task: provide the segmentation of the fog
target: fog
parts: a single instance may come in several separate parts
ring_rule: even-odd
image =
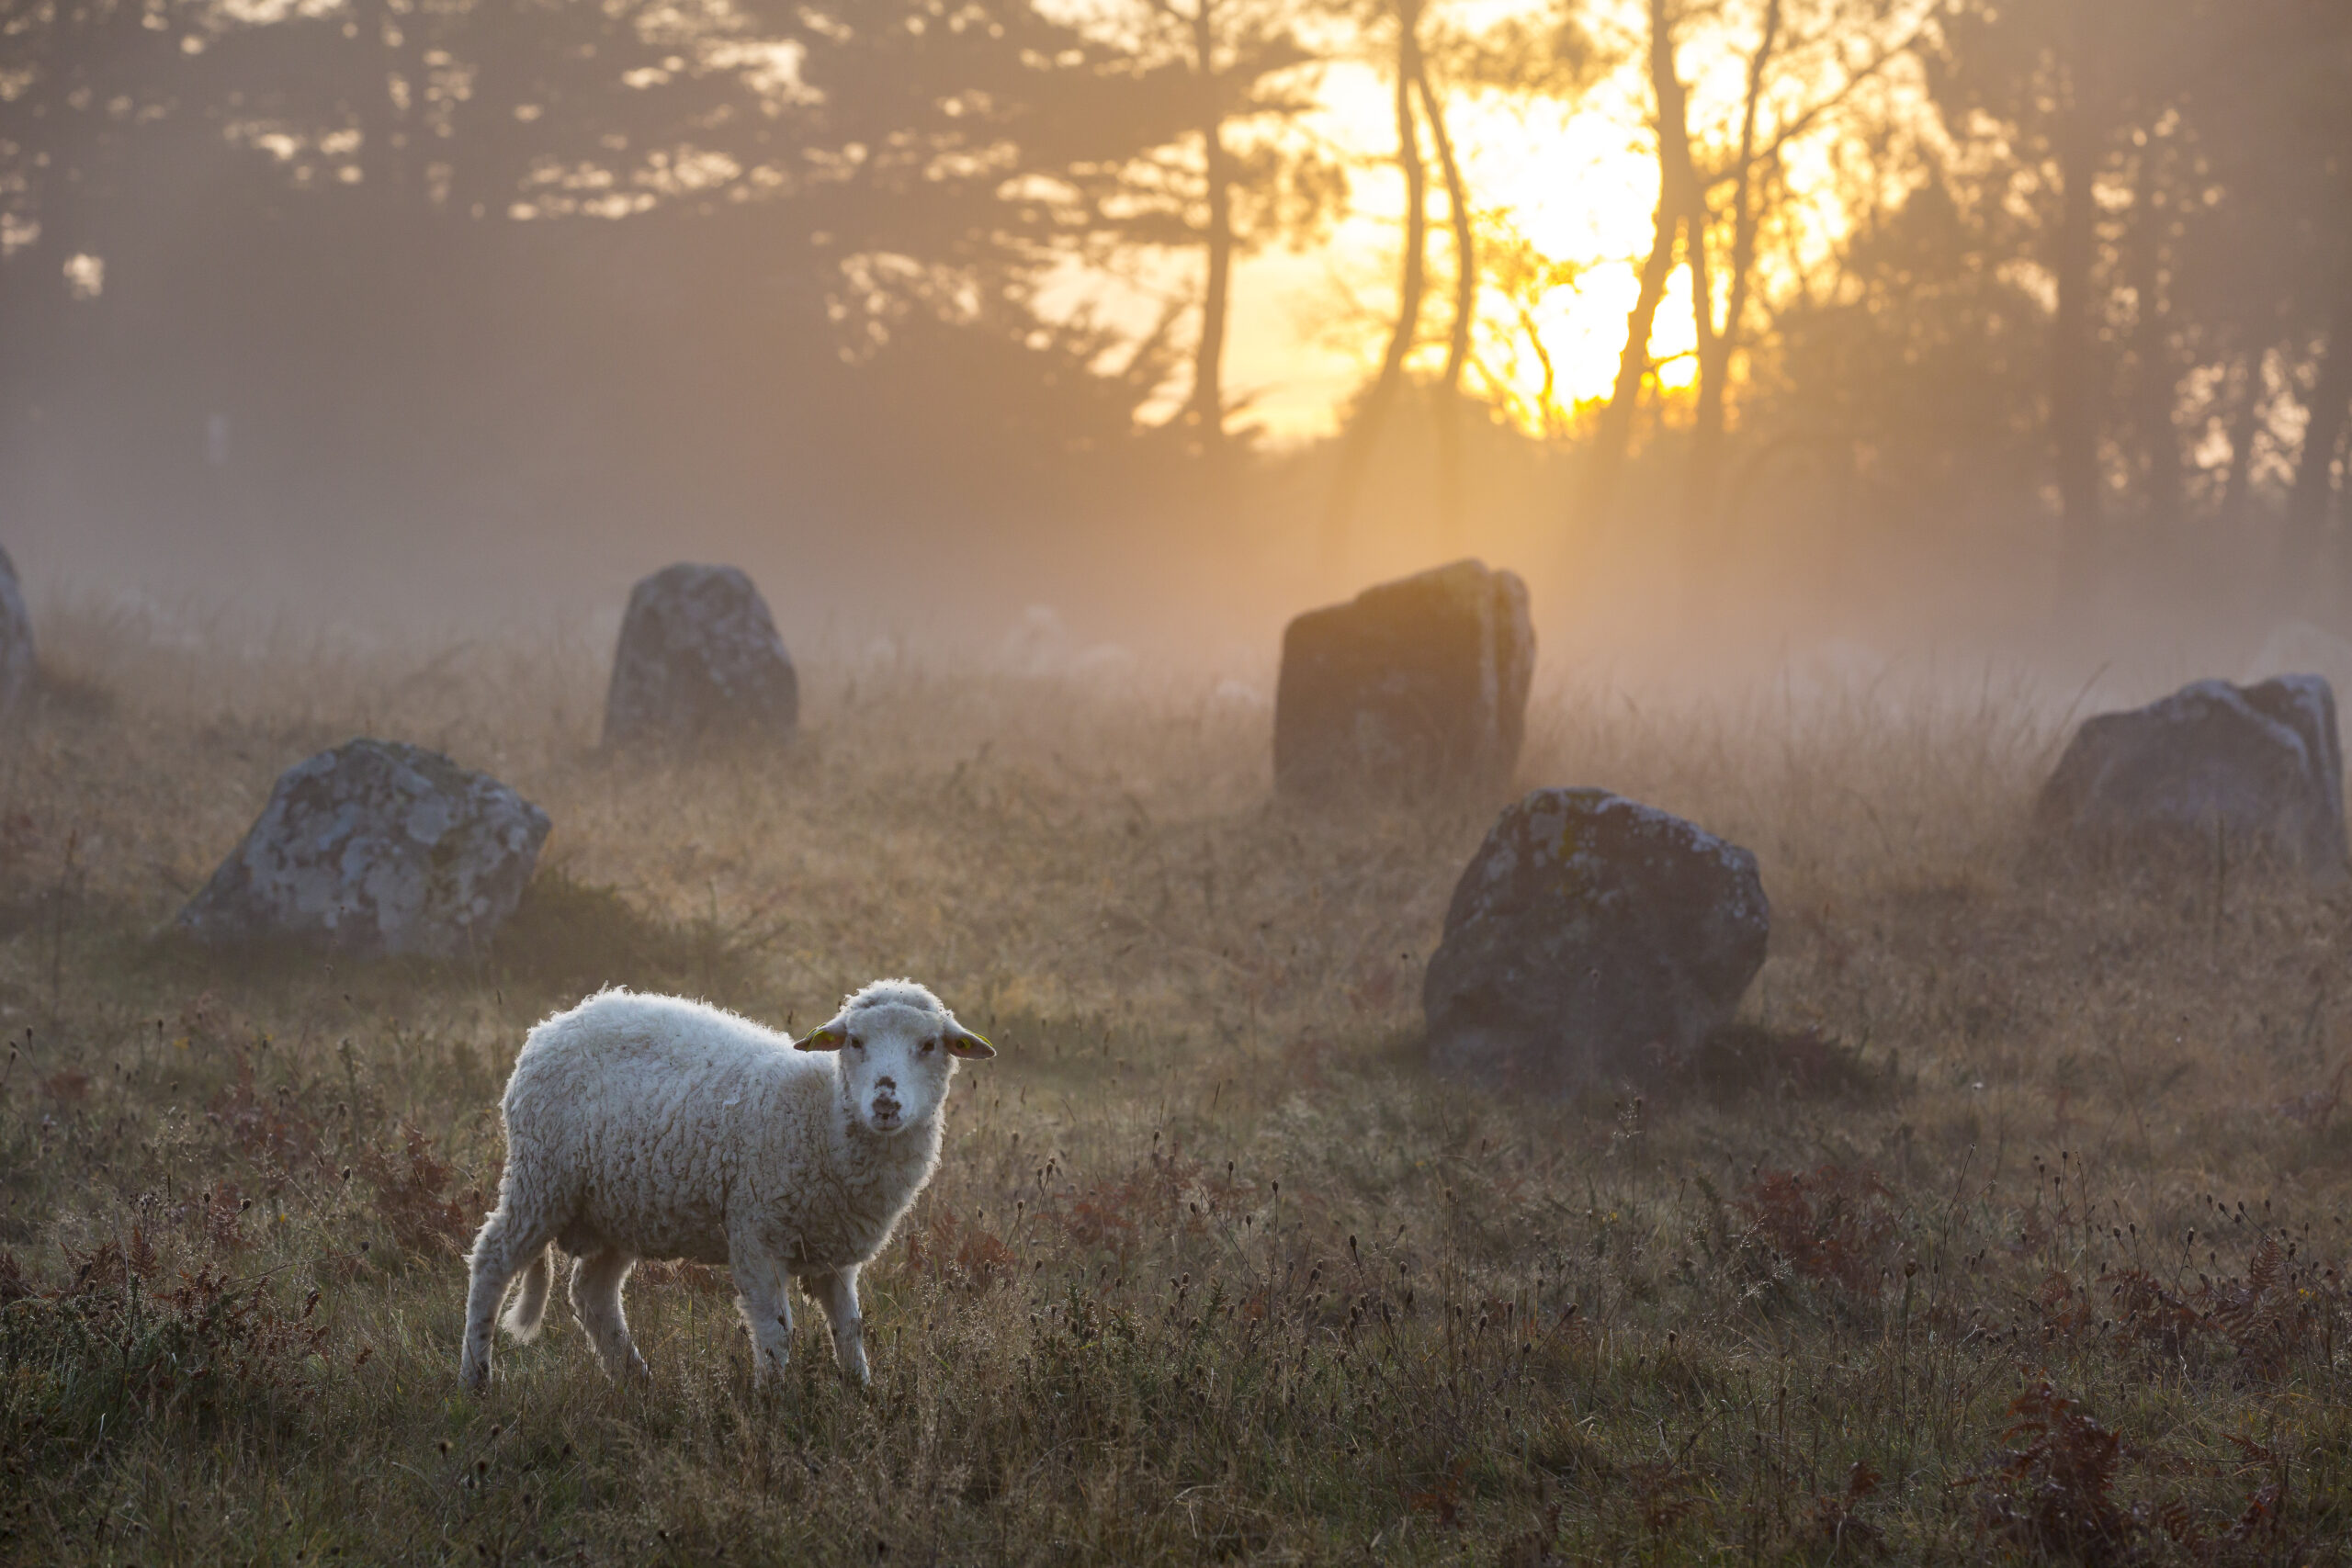
[[[1021,4],[545,7],[359,0],[288,7],[64,0],[17,13],[0,37],[0,528],[37,609],[110,615],[124,637],[422,650],[481,637],[606,641],[632,581],[673,558],[728,560],[753,573],[795,649],[818,659],[1124,658],[1191,679],[1268,682],[1284,618],[1385,578],[1470,554],[1525,575],[1555,684],[1806,690],[2015,679],[2049,694],[2338,660],[2346,609],[2339,451],[2352,399],[2348,116],[2334,88],[2352,26],[2279,4],[2219,27],[2195,9],[2077,59],[2112,7],[2077,0],[2022,18],[1969,3],[1933,15],[1848,4],[1522,12],[1475,37],[1446,22],[1408,65],[1393,14],[1345,22],[1306,6],[1233,8],[1218,160],[1203,161],[1197,62],[1148,9],[1044,14]],[[1424,77],[1412,129],[1426,221],[1401,287],[1329,329],[1361,347],[1368,378],[1329,440],[1272,443],[1217,373],[1227,310],[1204,280],[1254,250],[1325,243],[1395,144],[1335,158],[1291,136],[1325,55],[1340,50]],[[1708,172],[1696,220],[1666,200],[1624,240],[1643,287],[1616,394],[1565,408],[1528,389],[1547,291],[1583,286],[1492,215],[1457,228],[1437,141],[1446,106],[1585,97],[1628,105],[1671,193],[1682,161]],[[1667,280],[1713,266],[1695,366],[1653,351]],[[1177,280],[1158,320],[1071,306],[1071,270]],[[1808,269],[1779,240],[1828,232],[1836,254]],[[1663,26],[1677,77],[1659,79],[1645,29]]]

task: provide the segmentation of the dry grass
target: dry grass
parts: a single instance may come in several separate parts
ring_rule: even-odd
[[[86,615],[47,628],[61,679],[0,766],[0,1551],[19,1562],[610,1561],[650,1562],[2030,1560],[2222,1563],[2342,1560],[2352,1468],[2341,985],[2350,909],[2278,889],[2219,884],[2080,887],[2027,863],[2019,829],[2056,729],[2018,690],[1653,706],[1584,690],[1543,698],[1526,780],[1604,784],[1690,816],[1757,850],[1776,909],[1773,952],[1740,1030],[1668,1091],[1566,1106],[1498,1102],[1432,1083],[1417,1062],[1418,977],[1485,810],[1334,819],[1269,804],[1266,716],[1178,685],[1111,688],[905,670],[811,672],[808,742],[785,761],[651,768],[594,756],[597,660],[582,648],[283,659],[155,649]],[[956,1093],[947,1168],[867,1281],[876,1384],[862,1397],[837,1385],[812,1335],[786,1388],[755,1392],[724,1281],[704,1269],[649,1268],[630,1292],[651,1388],[609,1386],[564,1314],[475,1402],[455,1382],[463,1241],[498,1168],[493,1098],[527,1023],[603,980],[697,990],[777,1023],[811,1018],[857,982],[904,971],[929,980],[1003,1048]],[[545,878],[496,952],[453,968],[209,957],[162,932],[291,761],[360,730],[419,739],[502,773],[554,815]]]

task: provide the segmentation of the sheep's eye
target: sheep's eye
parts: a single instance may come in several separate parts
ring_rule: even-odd
[[[848,1043],[854,1049],[863,1051],[865,1043],[862,1038],[853,1036]]]
[[[935,1039],[927,1039],[922,1042],[921,1049],[922,1053],[928,1054],[933,1050],[937,1043]]]

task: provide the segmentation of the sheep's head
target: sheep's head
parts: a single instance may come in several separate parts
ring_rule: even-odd
[[[848,998],[838,1016],[797,1043],[798,1050],[837,1053],[843,1097],[857,1121],[875,1134],[890,1134],[928,1122],[941,1107],[958,1058],[984,1059],[995,1054],[988,1042],[958,1024],[948,1009],[925,988],[910,982],[876,982]]]

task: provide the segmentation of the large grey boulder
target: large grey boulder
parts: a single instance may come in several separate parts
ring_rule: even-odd
[[[30,617],[14,566],[4,547],[0,549],[0,720],[6,720],[31,694],[37,671],[37,660]]]
[[[1557,1094],[1594,1081],[1648,1077],[1684,1062],[1707,1035],[1728,1021],[1766,954],[1770,914],[1752,854],[1679,818],[1598,788],[1535,790],[1502,813],[1456,886],[1439,949],[1427,967],[1423,998],[1430,1063],[1436,1070],[1494,1089]]]
[[[1535,652],[1525,587],[1516,574],[1467,559],[1367,590],[1349,604],[1311,611],[1294,619],[1285,630],[1275,705],[1274,762],[1277,791],[1293,799],[1323,800],[1365,795],[1408,799],[1450,790],[1481,794],[1507,789],[1519,755]]]
[[[2041,840],[2098,862],[2211,866],[2216,863],[2288,869],[2323,884],[2340,884],[2347,875],[2343,765],[2335,700],[2326,680],[2312,675],[2289,675],[2242,687],[2219,681],[2198,682],[2143,708],[2089,717],[2077,730],[2037,800],[2034,822]]]
[[[783,742],[791,739],[797,725],[798,696],[796,671],[765,602],[746,574],[732,567],[679,563],[642,580],[633,589],[623,621],[606,704],[603,740],[608,748],[647,743],[673,746],[713,741]]]
[[[495,779],[458,766],[440,754],[405,743],[359,739],[311,758],[282,773],[252,830],[178,916],[180,927],[205,942],[220,945],[293,941],[359,956],[416,955],[446,959],[481,952],[518,903],[551,824],[546,813]]]

